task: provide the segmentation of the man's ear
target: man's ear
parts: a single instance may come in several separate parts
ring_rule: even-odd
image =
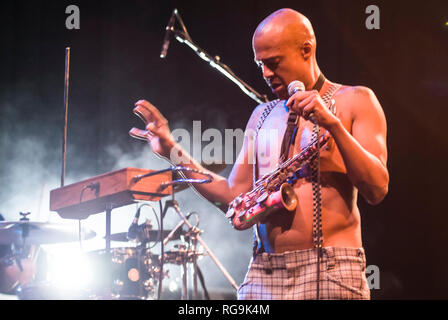
[[[313,50],[313,46],[312,42],[307,40],[307,41],[304,42],[300,49],[300,52],[304,60],[308,60],[312,55]]]

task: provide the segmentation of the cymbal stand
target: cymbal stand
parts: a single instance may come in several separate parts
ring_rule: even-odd
[[[193,231],[191,230],[184,236],[185,238],[186,245],[180,245],[178,246],[181,259],[182,259],[182,270],[183,272],[182,277],[183,281],[182,300],[188,300],[188,274],[190,269],[187,267],[191,266],[193,267],[192,271],[193,293],[193,300],[198,300],[197,289],[197,262],[196,258],[197,254],[196,250],[197,246],[197,241],[196,236],[200,231],[195,226]],[[193,260],[190,263],[190,253]]]
[[[188,289],[187,291],[188,285],[187,278],[188,272],[187,259],[184,258],[182,262],[182,266],[183,274],[182,273],[183,285],[182,296],[181,300],[187,300],[188,298]]]
[[[194,226],[187,234],[189,237],[189,244],[188,249],[186,253],[186,259],[188,262],[190,251],[192,254],[192,262],[193,271],[192,269],[193,276],[192,274],[193,280],[193,299],[196,300],[198,299],[198,295],[197,284],[198,276],[197,255],[198,257],[197,250],[197,241],[198,243],[197,237],[201,232],[202,231],[196,227],[198,226]],[[192,250],[189,250],[191,246]]]
[[[198,276],[197,269],[198,271],[197,260],[197,256],[196,252],[197,248],[197,239],[195,238],[193,238],[193,262],[193,299],[196,300],[198,299],[198,285],[197,287],[198,281]]]
[[[230,283],[235,289],[236,290],[238,290],[238,286],[231,276],[224,267],[219,261],[211,250],[198,233],[196,236],[197,241],[202,245],[202,246],[210,257],[215,263]],[[193,227],[190,222],[189,222],[181,211],[176,201],[174,201],[169,205],[173,205],[172,206],[178,214],[180,218],[184,220],[185,224],[191,229],[193,229]]]
[[[185,236],[189,240],[185,242],[189,243],[188,244],[187,255],[184,260],[188,261],[188,253],[193,252],[193,288],[194,292],[193,299],[197,300],[197,253],[196,255],[197,247],[197,243],[196,234],[202,232],[194,225],[193,230],[189,230]],[[164,239],[163,242],[166,245],[171,239],[176,232],[183,226],[185,222],[181,220]],[[187,297],[186,293],[187,281],[186,277],[187,273],[187,265],[183,264],[183,270],[185,277],[183,280],[184,287],[183,296]],[[186,216],[186,219],[189,219],[193,212]],[[194,248],[190,252],[190,247]]]
[[[31,212],[19,212],[22,217],[20,220],[21,222],[25,222],[20,225],[21,227],[22,243],[17,249],[14,243],[14,250],[13,254],[15,258],[15,261],[20,271],[23,272],[23,267],[21,263],[21,259],[25,257],[26,251],[25,253],[26,239],[29,234],[29,227],[27,223],[30,219],[26,217],[31,214],[29,213]]]

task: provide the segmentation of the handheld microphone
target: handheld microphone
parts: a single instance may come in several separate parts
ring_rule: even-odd
[[[127,234],[127,238],[128,240],[132,240],[136,239],[139,231],[138,222],[140,214],[141,207],[139,207],[135,215],[134,219],[129,228]]]
[[[175,20],[175,15],[177,11],[176,8],[173,12],[167,25],[164,39],[163,44],[161,51],[160,58],[162,58],[162,59],[166,57],[168,48],[170,43],[170,37]]]
[[[289,96],[291,96],[297,92],[300,91],[305,91],[305,87],[303,82],[296,80],[294,81],[292,81],[288,86],[288,92]]]
[[[292,81],[288,86],[288,92],[289,96],[291,96],[297,92],[301,91],[305,91],[305,87],[303,82],[296,80],[294,81]],[[309,116],[309,120],[314,123],[315,123],[314,113],[310,113]]]

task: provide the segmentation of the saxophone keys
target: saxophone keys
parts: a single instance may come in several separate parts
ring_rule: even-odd
[[[267,192],[263,192],[256,200],[257,203],[260,203],[266,200],[268,196]]]
[[[240,195],[234,199],[232,203],[233,208],[234,207],[236,207],[240,206],[240,205],[243,201],[243,199],[241,195]]]

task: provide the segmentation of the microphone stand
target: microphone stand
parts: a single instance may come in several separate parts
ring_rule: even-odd
[[[168,30],[174,33],[176,39],[181,43],[185,44],[189,47],[201,58],[210,64],[210,66],[216,69],[233,82],[247,95],[258,103],[261,104],[269,101],[266,95],[263,95],[259,93],[254,89],[237,76],[235,74],[229,67],[221,62],[219,56],[212,57],[212,56],[195,44],[188,33],[180,15],[177,9],[174,9],[173,13],[179,21],[183,31],[176,30],[172,27]]]

